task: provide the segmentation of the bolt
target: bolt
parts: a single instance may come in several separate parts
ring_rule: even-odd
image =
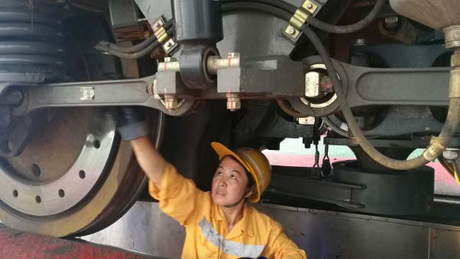
[[[297,122],[301,125],[314,125],[316,121],[315,117],[308,116],[310,117],[301,117],[297,118]]]
[[[237,94],[227,94],[227,109],[231,111],[236,111],[240,109],[241,109],[241,100]]]
[[[313,8],[313,4],[312,3],[308,3],[307,5],[307,9],[309,9],[309,10]]]
[[[387,16],[389,17],[385,17],[384,22],[384,26],[387,31],[393,32],[397,30],[399,28],[400,24],[400,20],[398,16]]]
[[[178,99],[176,97],[169,95],[165,95],[165,105],[164,103],[165,108],[169,111],[174,110],[178,108]]]
[[[459,150],[458,149],[446,148],[443,152],[443,157],[447,160],[453,160],[457,159],[459,154]]]
[[[363,38],[358,38],[357,40],[356,38],[355,45],[356,46],[366,46],[367,44],[367,40]]]
[[[295,29],[291,27],[288,32],[289,35],[294,36],[296,34],[296,30]]]

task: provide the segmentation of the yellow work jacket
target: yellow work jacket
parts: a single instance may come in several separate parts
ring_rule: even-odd
[[[242,219],[228,232],[225,218],[219,206],[213,203],[209,192],[204,192],[198,189],[192,180],[185,178],[177,172],[174,166],[168,165],[161,182],[161,192],[150,181],[149,186],[149,194],[159,201],[159,206],[162,211],[176,220],[186,228],[186,236],[181,259],[203,259],[207,258],[226,259],[233,259],[243,257],[255,258],[263,256],[269,259],[289,259],[306,258],[305,252],[301,250],[283,233],[281,225],[266,215],[247,205],[244,206]]]

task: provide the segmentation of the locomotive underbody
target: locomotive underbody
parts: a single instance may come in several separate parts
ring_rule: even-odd
[[[106,0],[1,0],[0,9],[0,221],[13,228],[55,236],[84,235],[103,229],[118,219],[139,199],[146,199],[146,177],[135,162],[129,143],[121,142],[109,112],[119,106],[143,106],[148,117],[154,143],[166,158],[204,190],[209,189],[211,177],[218,162],[209,145],[210,141],[219,141],[231,147],[246,146],[277,151],[285,138],[302,138],[306,147],[314,148],[322,138],[326,146],[340,145],[350,147],[358,160],[334,163],[330,169],[326,160],[322,167],[301,168],[274,166],[272,183],[263,198],[263,202],[351,211],[456,225],[460,224],[460,197],[434,194],[434,170],[424,164],[437,158],[454,177],[460,178],[457,174],[459,135],[457,130],[460,92],[460,27],[460,3],[453,1],[284,0],[224,0],[220,1]],[[418,159],[406,160],[415,149],[429,147]],[[315,25],[320,21],[329,26]]]

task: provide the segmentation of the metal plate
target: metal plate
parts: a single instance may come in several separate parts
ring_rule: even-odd
[[[319,210],[260,204],[256,208],[281,223],[286,234],[301,248],[305,250],[309,259],[364,259],[376,259],[399,258],[409,259],[460,258],[460,248],[457,244],[460,237],[460,227],[438,224],[365,215]],[[186,230],[176,222],[159,210],[157,203],[145,202],[138,202],[125,216],[113,225],[103,231],[84,238],[86,240],[164,257],[173,258],[180,258]]]

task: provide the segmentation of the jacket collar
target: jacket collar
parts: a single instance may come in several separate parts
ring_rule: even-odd
[[[250,221],[253,210],[248,204],[244,204],[243,209],[243,216],[241,220],[236,224],[230,233],[227,233],[227,236],[225,238],[230,240],[244,234],[250,237],[254,237],[254,233],[252,225]],[[225,216],[221,208],[217,205],[213,203],[211,214],[212,219],[222,224],[226,224]]]

